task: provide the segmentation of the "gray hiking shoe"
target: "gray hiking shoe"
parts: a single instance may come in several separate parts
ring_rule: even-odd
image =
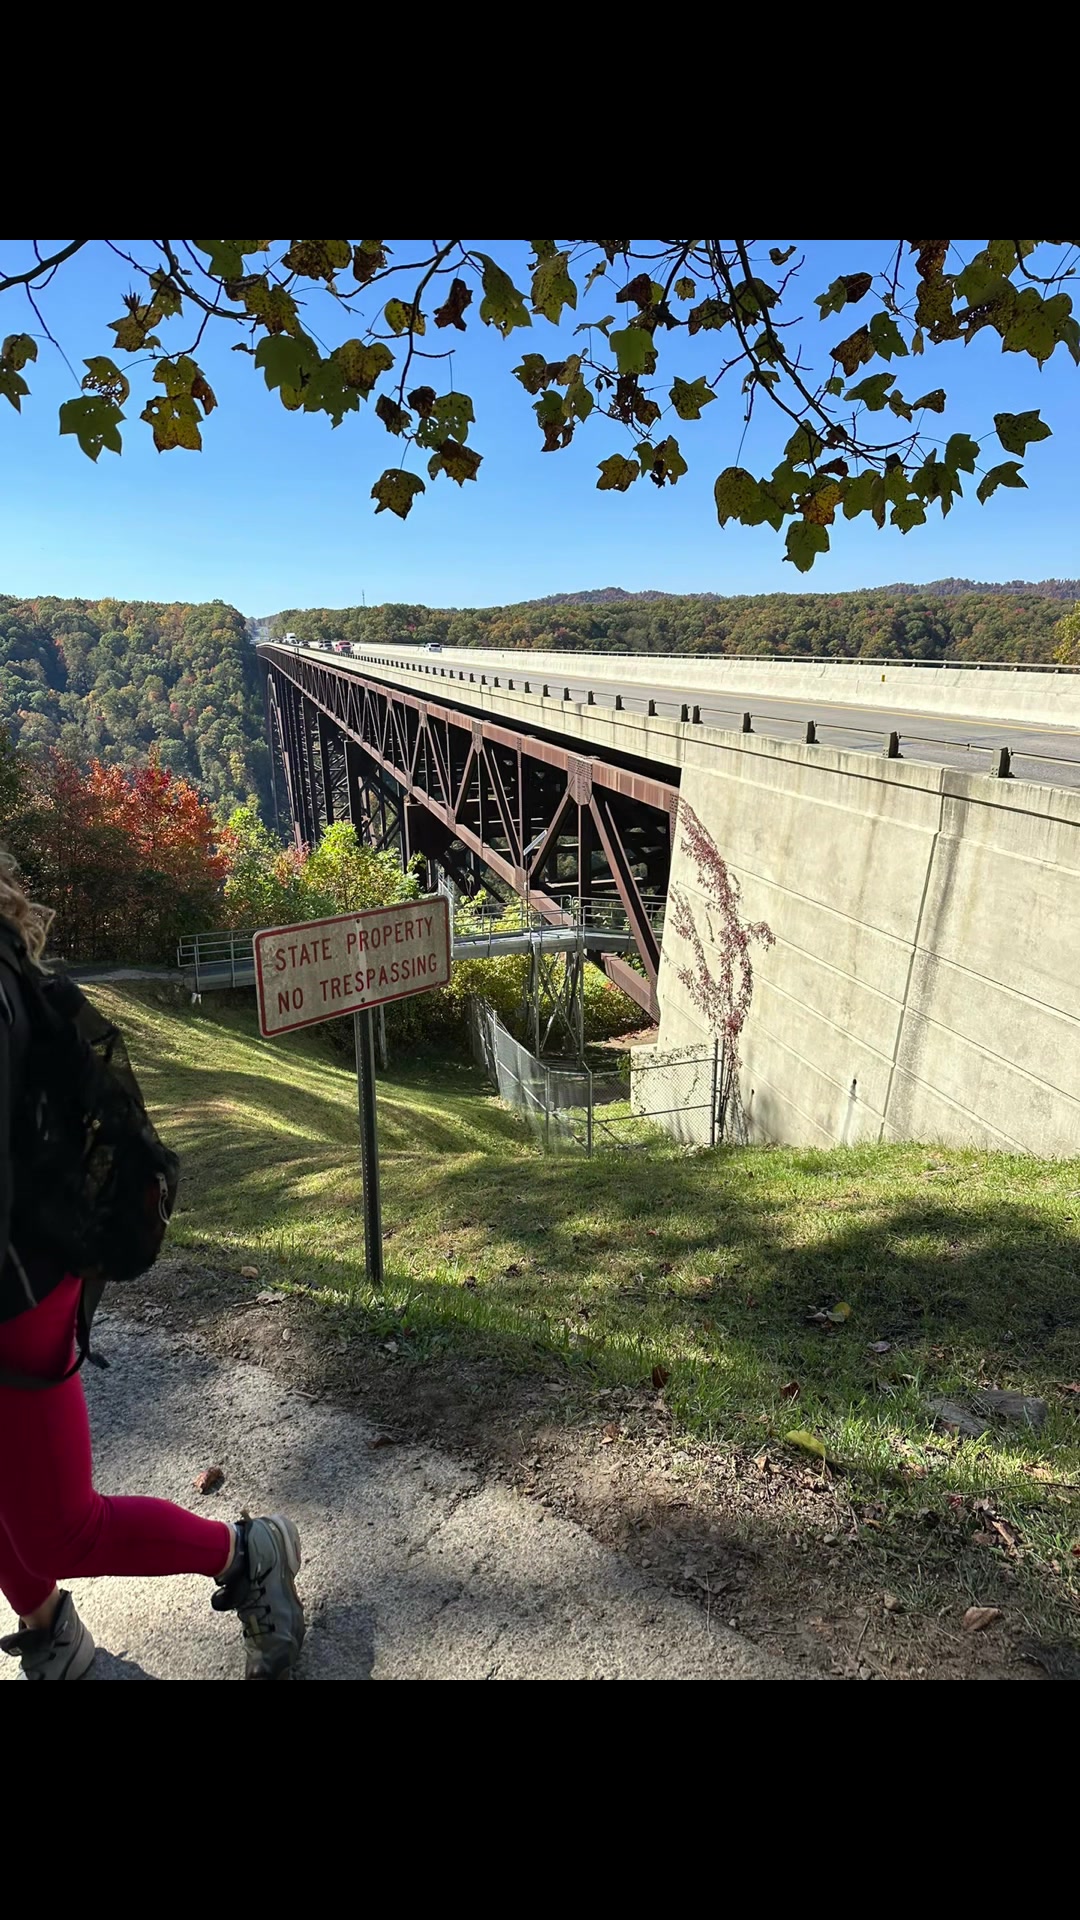
[[[52,1628],[23,1629],[0,1639],[0,1652],[21,1659],[23,1677],[28,1680],[79,1680],[85,1677],[95,1657],[95,1641],[77,1613],[70,1593],[63,1590]]]
[[[219,1585],[211,1604],[217,1611],[237,1611],[242,1624],[248,1680],[276,1680],[289,1678],[297,1663],[306,1629],[303,1609],[296,1592],[295,1577],[301,1563],[300,1541],[294,1522],[281,1515],[251,1519],[245,1512],[237,1525],[238,1547],[234,1569]]]

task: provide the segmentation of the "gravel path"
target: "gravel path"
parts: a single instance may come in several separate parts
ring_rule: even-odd
[[[659,1587],[579,1528],[433,1450],[404,1445],[375,1446],[380,1432],[352,1414],[293,1393],[264,1368],[212,1359],[173,1335],[101,1314],[100,1345],[112,1363],[109,1372],[86,1369],[101,1491],[160,1494],[229,1518],[244,1505],[254,1512],[287,1509],[300,1526],[305,1558],[300,1584],[310,1624],[300,1675],[308,1679],[761,1679],[789,1677],[783,1667],[715,1620]],[[165,1580],[84,1580],[74,1585],[76,1600],[100,1647],[93,1676],[102,1679],[241,1679],[242,1659],[236,1622],[210,1612],[207,1582],[180,1576]],[[193,1474],[216,1463],[227,1475],[223,1492],[202,1502],[192,1490]],[[3,1660],[0,1678],[17,1677],[17,1664]],[[0,1601],[4,1632],[10,1617]]]

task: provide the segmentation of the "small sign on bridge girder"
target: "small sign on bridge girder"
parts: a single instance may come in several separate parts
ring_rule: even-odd
[[[257,932],[252,940],[261,1034],[270,1037],[352,1013],[368,1011],[382,1004],[445,985],[450,977],[451,944],[448,900],[443,895]]]

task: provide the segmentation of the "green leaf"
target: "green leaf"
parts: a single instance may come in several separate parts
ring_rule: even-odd
[[[769,248],[769,257],[772,264],[776,266],[782,266],[790,259],[797,248],[793,245],[785,249],[775,247]]]
[[[340,363],[332,357],[318,363],[309,374],[297,397],[306,412],[326,412],[335,428],[340,425],[345,413],[359,411],[360,394],[345,381]],[[282,388],[280,396],[285,403],[286,388]]]
[[[759,317],[770,307],[776,304],[779,296],[776,290],[759,278],[753,278],[737,284],[734,290],[734,298],[742,315],[755,319]]]
[[[895,375],[881,373],[869,377],[854,386],[847,389],[845,400],[861,402],[871,411],[878,411],[884,409],[889,388],[895,383]]]
[[[598,463],[601,478],[597,481],[597,489],[625,491],[639,477],[641,469],[638,461],[619,455],[614,455]]]
[[[943,516],[950,512],[954,497],[962,496],[962,488],[957,471],[938,458],[936,452],[932,452],[917,471],[911,477],[911,487],[926,503],[939,500]],[[906,498],[906,491],[899,504],[904,505]]]
[[[887,313],[883,311],[873,315],[869,323],[869,333],[877,353],[882,359],[889,360],[895,357],[908,357],[908,348],[894,319]]]
[[[616,355],[617,371],[622,375],[628,374],[639,375],[647,370],[651,354],[654,350],[652,336],[646,329],[631,326],[611,333],[608,340]]]
[[[376,513],[388,510],[404,520],[410,512],[415,496],[426,490],[424,481],[416,474],[399,469],[385,471],[371,489],[371,497],[378,502]]]
[[[94,356],[83,361],[88,371],[82,382],[84,390],[98,393],[118,407],[125,403],[130,393],[130,383],[109,356]]]
[[[692,309],[687,317],[688,332],[691,336],[700,330],[720,330],[732,320],[732,308],[724,301],[714,298],[708,298]]]
[[[684,300],[694,299],[696,292],[696,286],[694,281],[687,277],[681,277],[674,283],[674,292],[677,298]]]
[[[103,447],[118,454],[123,450],[118,425],[125,417],[118,407],[99,394],[71,400],[62,404],[59,410],[60,434],[75,434],[85,455],[96,462]]]
[[[304,335],[294,336],[280,333],[268,335],[259,341],[254,354],[255,364],[263,370],[266,386],[272,390],[286,387],[299,391],[308,375],[319,362],[320,355],[313,342]],[[338,348],[337,353],[339,361],[344,349]]]
[[[11,334],[4,339],[0,355],[0,363],[14,371],[19,371],[29,362],[36,362],[38,357],[38,346],[32,336],[25,334]]]
[[[568,272],[569,253],[553,250],[540,259],[533,276],[531,292],[534,312],[538,312],[554,324],[558,324],[565,306],[577,309],[577,289]]]
[[[724,527],[731,518],[745,524],[752,524],[748,517],[761,509],[761,485],[750,472],[738,467],[728,467],[718,476],[714,485],[714,497],[719,524]]]
[[[910,421],[913,417],[913,410],[910,404],[905,401],[902,395],[898,389],[888,395],[887,404],[897,417]]]
[[[423,420],[417,434],[418,443],[427,448],[437,447],[447,438],[464,443],[468,436],[469,427],[474,424],[473,402],[467,394],[452,391],[434,399]]]
[[[525,303],[525,298],[506,272],[489,256],[481,253],[477,257],[483,262],[483,282],[484,296],[480,306],[480,319],[485,324],[492,325],[506,338],[515,327],[531,327],[531,318]]]
[[[826,527],[800,518],[789,526],[786,538],[786,560],[792,562],[800,572],[807,573],[811,569],[818,554],[829,550],[830,538]]]
[[[1065,343],[1074,360],[1080,363],[1080,329],[1073,315],[1071,299],[1062,292],[1045,299],[1034,287],[1025,287],[1014,297],[1007,322],[1001,330],[1003,350],[1027,353],[1041,365],[1051,356],[1057,344]]]
[[[944,412],[946,403],[946,394],[944,389],[936,389],[919,397],[911,403],[913,411],[927,410],[939,415]]]
[[[655,448],[646,441],[639,444],[637,450],[641,463],[641,471],[648,474],[651,480],[659,487],[667,483],[674,485],[687,470],[687,464],[681,453],[677,440],[669,436]]]
[[[212,277],[226,281],[238,279],[244,272],[243,256],[238,241],[231,240],[195,239],[191,244],[200,252],[209,255],[208,271]]]
[[[971,262],[956,276],[956,291],[972,308],[995,304],[1003,297],[1007,299],[1014,295],[1012,283],[993,260],[986,249],[975,255]]]
[[[371,391],[381,374],[389,370],[394,364],[393,354],[385,342],[364,343],[357,339],[349,339],[335,348],[331,356],[340,369],[344,385],[366,396]],[[305,346],[313,351],[312,343],[304,341]],[[255,357],[258,363],[258,349]]]
[[[803,422],[795,430],[785,447],[785,454],[788,461],[798,464],[816,461],[824,448],[824,442],[814,428],[808,422]]]
[[[547,362],[543,354],[533,352],[525,354],[520,365],[513,370],[514,375],[521,383],[528,393],[535,394],[541,391],[547,380]]]
[[[566,391],[565,401],[568,412],[581,420],[586,419],[593,409],[595,404],[594,397],[583,377],[579,374],[569,384]]]
[[[1051,428],[1040,419],[1039,409],[1020,414],[1001,413],[994,416],[994,424],[999,440],[1006,451],[1023,455],[1028,445],[1051,437]]]
[[[974,473],[979,452],[978,443],[965,434],[957,432],[948,439],[944,454],[944,464],[955,471],[959,469]]]
[[[894,506],[890,515],[890,521],[904,534],[914,526],[924,524],[926,520],[926,514],[922,504],[917,498],[908,498]],[[948,507],[943,502],[943,511],[948,511]]]
[[[199,451],[202,447],[199,411],[190,392],[180,391],[152,397],[139,416],[151,426],[155,445],[159,452],[177,449]]]
[[[844,387],[844,381],[842,377],[838,376],[832,376],[825,384],[825,391],[836,398],[842,395]]]
[[[426,331],[426,319],[414,301],[407,304],[397,297],[388,301],[384,309],[384,317],[388,325],[395,334],[401,334],[410,329],[415,336],[422,336]]]
[[[702,408],[717,398],[711,390],[705,377],[701,376],[690,383],[676,376],[669,396],[677,416],[684,420],[695,420],[700,418]]]
[[[844,517],[849,520],[873,508],[875,483],[880,484],[878,477],[872,470],[868,469],[848,481],[844,492],[843,507]]]
[[[441,471],[461,486],[466,480],[475,481],[482,456],[470,448],[461,444],[450,436],[440,443],[428,464],[429,475],[433,478]]]
[[[989,470],[982,478],[977,489],[977,499],[984,504],[1000,486],[1013,489],[1026,489],[1027,482],[1022,477],[1018,462],[1008,461],[1000,464]]]
[[[920,355],[924,352],[925,338],[924,332],[922,328],[917,328],[913,335],[911,343],[911,353],[914,355]]]
[[[841,311],[845,305],[858,303],[870,290],[874,281],[869,273],[862,272],[854,275],[842,276],[833,282],[824,294],[816,297],[822,321],[832,313]]]
[[[257,276],[243,284],[242,293],[245,310],[271,334],[288,333],[298,336],[302,334],[297,305],[291,294],[283,287],[275,285],[271,286],[264,276]]]
[[[26,363],[37,359],[37,345],[31,336],[11,334],[5,339],[0,354],[0,391],[16,411],[21,411],[21,397],[29,393],[29,385],[23,378],[20,370]]]
[[[200,252],[208,254],[210,263],[207,269],[211,276],[227,281],[243,277],[245,256],[268,251],[270,241],[255,239],[229,240],[204,240],[193,240],[192,245]]]
[[[337,272],[349,266],[353,258],[353,252],[348,240],[298,240],[293,242],[283,257],[283,264],[291,271],[305,278],[325,280],[329,285]]]

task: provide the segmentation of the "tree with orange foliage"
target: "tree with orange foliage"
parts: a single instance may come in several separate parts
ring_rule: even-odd
[[[160,765],[155,756],[137,772],[92,762],[88,771],[54,750],[26,768],[24,786],[16,811],[0,825],[0,834],[19,861],[33,894],[57,910],[50,951],[72,961],[168,962],[180,932],[202,928],[215,917],[228,864],[217,847],[218,831],[209,807],[191,784]]]

